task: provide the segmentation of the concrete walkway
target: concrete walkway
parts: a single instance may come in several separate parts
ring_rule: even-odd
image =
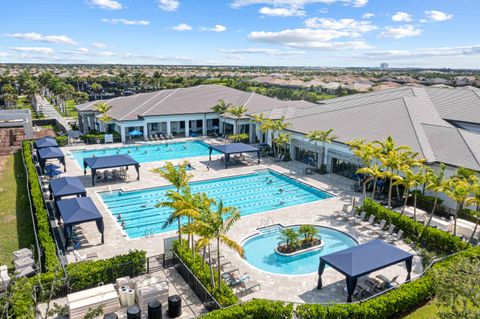
[[[38,95],[37,96],[37,102],[41,113],[43,113],[46,119],[55,119],[63,126],[68,130],[70,127],[68,123],[65,119],[50,103],[45,97]]]

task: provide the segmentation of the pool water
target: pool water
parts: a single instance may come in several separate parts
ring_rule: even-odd
[[[321,200],[332,197],[332,195],[270,170],[244,175],[189,183],[193,193],[202,192],[218,200],[223,200],[225,206],[234,206],[238,208],[242,216],[259,213],[280,208]],[[104,203],[117,220],[119,213],[125,223],[125,230],[130,238],[136,238],[178,229],[176,222],[163,230],[162,226],[172,211],[168,208],[157,208],[153,206],[158,202],[167,200],[165,195],[166,191],[173,188],[169,186],[127,192],[117,191],[99,193]]]
[[[83,158],[106,156],[120,154],[129,154],[134,159],[140,163],[169,160],[205,156],[209,156],[209,145],[201,141],[190,141],[188,142],[167,143],[155,144],[146,144],[133,146],[87,150],[72,151],[72,154],[79,166],[83,168]],[[221,154],[217,151],[213,150],[212,155]]]
[[[277,225],[277,227],[269,227],[260,232],[260,234],[247,239],[243,244],[246,261],[256,268],[272,273],[288,275],[303,275],[313,273],[318,271],[319,261],[319,257],[325,255],[358,245],[355,239],[343,232],[326,227],[315,226],[324,243],[324,247],[320,250],[308,252],[294,256],[281,256],[275,253],[274,249],[280,241],[280,230],[283,228]],[[291,227],[298,231],[299,226]]]

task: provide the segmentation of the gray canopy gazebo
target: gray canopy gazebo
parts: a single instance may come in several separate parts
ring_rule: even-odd
[[[84,158],[83,162],[84,170],[84,174],[88,173],[87,172],[87,167],[89,167],[91,171],[92,177],[92,186],[95,186],[95,177],[97,170],[102,169],[108,169],[113,168],[124,167],[128,169],[129,166],[134,166],[137,172],[137,180],[140,180],[140,172],[139,170],[140,166],[138,161],[134,160],[130,155],[126,154],[119,154],[117,155],[105,156],[88,158]]]
[[[61,200],[56,203],[59,215],[62,219],[65,239],[66,240],[65,247],[66,249],[73,236],[73,226],[79,224],[87,222],[95,221],[99,232],[101,233],[101,242],[104,243],[104,227],[103,218],[90,197],[78,197],[74,198]]]
[[[254,146],[242,143],[230,143],[232,144],[214,145],[209,145],[209,161],[211,161],[211,157],[213,150],[215,150],[225,155],[225,168],[228,168],[228,163],[230,156],[234,154],[249,153],[256,152],[258,160],[258,164],[260,164],[260,149]]]
[[[328,265],[346,276],[347,291],[348,295],[347,302],[351,302],[357,283],[357,279],[370,273],[390,266],[404,261],[406,266],[407,274],[406,281],[410,280],[410,276],[412,268],[413,255],[407,252],[389,244],[382,240],[378,239],[366,243],[339,251],[320,257],[320,262],[318,272],[319,277],[318,280],[317,289],[321,289],[323,285],[322,280],[322,275],[327,264]]]
[[[78,177],[62,177],[60,178],[52,179],[49,184],[49,188],[51,193],[51,198],[56,201],[60,200],[63,196],[75,196],[86,197],[86,191],[83,185]]]

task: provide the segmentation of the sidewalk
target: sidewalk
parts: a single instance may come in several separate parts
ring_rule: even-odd
[[[70,127],[68,123],[65,119],[43,96],[37,95],[37,101],[40,111],[44,114],[45,118],[50,119],[55,119],[68,130]]]

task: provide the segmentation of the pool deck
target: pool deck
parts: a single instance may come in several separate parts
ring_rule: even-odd
[[[307,175],[302,172],[306,165],[299,162],[276,162],[263,158],[260,165],[256,165],[256,157],[252,159],[252,165],[232,166],[225,170],[220,159],[221,155],[212,156],[211,170],[207,170],[208,156],[188,159],[196,170],[190,171],[193,175],[192,181],[196,181],[251,173],[261,169],[272,169],[334,195],[334,197],[315,202],[282,208],[272,211],[244,216],[229,232],[230,237],[240,242],[247,237],[257,232],[257,228],[264,224],[267,219],[286,226],[306,223],[329,227],[348,233],[361,244],[375,238],[363,229],[334,218],[332,212],[341,210],[343,205],[351,202],[353,197],[361,195],[352,191],[352,181],[334,174],[318,175],[320,174]],[[129,170],[128,181],[121,182],[98,183],[95,187],[91,187],[91,175],[85,175],[74,159],[66,155],[67,176],[79,176],[87,189],[87,195],[91,197],[104,217],[105,231],[105,244],[100,244],[100,236],[94,223],[82,224],[82,230],[89,243],[79,250],[81,255],[96,252],[100,258],[107,258],[136,249],[146,250],[149,256],[163,253],[163,238],[177,236],[175,231],[159,234],[144,238],[130,239],[126,236],[100,199],[98,192],[120,189],[127,191],[168,185],[167,181],[150,172],[151,169],[163,166],[164,162],[141,163],[140,181],[136,181],[136,173],[134,169]],[[222,248],[222,254],[243,273],[248,273],[252,279],[261,283],[261,290],[244,295],[241,299],[262,298],[303,303],[321,303],[344,302],[346,297],[343,292],[345,285],[345,277],[332,269],[327,268],[323,274],[324,288],[317,291],[316,286],[318,277],[316,273],[305,275],[291,276],[268,273],[254,268],[228,248]],[[403,263],[378,271],[389,278],[399,274],[400,282],[405,279],[406,273]],[[408,244],[400,242],[395,245],[414,254],[412,277],[422,272],[420,259]],[[62,147],[66,154],[69,150],[98,148],[105,146],[91,145]],[[205,139],[207,143],[221,143],[219,140]],[[175,164],[182,163],[185,159],[171,160]],[[74,261],[71,253],[67,255],[68,261]],[[107,147],[121,146],[121,144],[111,144]],[[176,141],[170,139],[169,144]]]

